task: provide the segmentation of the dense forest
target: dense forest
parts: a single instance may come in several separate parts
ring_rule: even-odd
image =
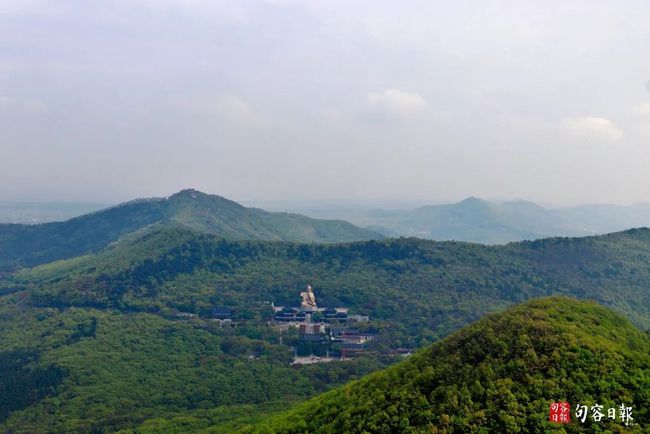
[[[54,308],[33,308],[24,310],[5,306],[0,311],[0,362],[0,432],[112,432],[121,428],[136,425],[149,418],[177,415],[186,417],[193,412],[200,414],[217,407],[229,406],[235,414],[238,406],[267,408],[270,402],[273,408],[281,408],[386,365],[380,360],[365,358],[333,365],[289,366],[292,356],[290,348],[278,344],[278,335],[268,327],[257,326],[222,328],[208,321],[175,321],[145,313],[125,313],[103,310],[72,308],[61,310]]]
[[[559,294],[594,299],[623,313],[643,329],[650,328],[650,267],[650,230],[638,229],[604,236],[581,238],[558,238],[496,246],[451,242],[434,242],[415,239],[396,239],[332,245],[228,240],[187,230],[161,229],[117,244],[98,254],[50,264],[10,276],[0,286],[5,292],[30,289],[30,304],[46,307],[86,307],[159,313],[175,310],[205,314],[215,305],[229,306],[242,317],[251,317],[262,302],[273,302],[277,305],[295,305],[300,288],[309,282],[314,285],[320,306],[348,306],[356,311],[390,323],[387,331],[397,346],[420,345],[434,340],[487,313],[530,298]]]
[[[650,432],[650,338],[621,316],[596,304],[558,297],[552,297],[526,303],[499,314],[491,315],[422,351],[404,362],[327,393],[245,431],[250,433],[436,433],[499,432],[504,433],[585,432]],[[597,422],[591,415],[583,421],[572,413],[570,425],[549,423],[550,402],[568,402],[575,411],[578,405],[602,405],[604,409],[618,408],[622,403],[631,408],[633,420],[606,417]]]
[[[122,429],[156,433],[156,427],[171,424],[187,431],[212,428],[228,432],[261,420],[267,415],[395,362],[396,358],[385,356],[391,348],[425,346],[482,317],[528,299],[560,294],[595,300],[618,311],[644,330],[649,329],[650,230],[638,229],[600,237],[551,239],[498,246],[407,239],[395,239],[339,244],[303,244],[284,242],[230,240],[186,229],[165,227],[128,235],[99,252],[4,275],[0,280],[0,335],[1,381],[0,428],[20,432],[109,432]],[[270,305],[298,305],[298,292],[308,282],[314,286],[319,306],[341,306],[372,318],[364,327],[375,335],[368,356],[347,362],[306,366],[289,366],[292,356],[289,339],[281,344],[278,332],[266,325],[271,315]],[[231,308],[236,327],[220,327],[207,319],[215,305]],[[199,315],[181,321],[179,313]]]

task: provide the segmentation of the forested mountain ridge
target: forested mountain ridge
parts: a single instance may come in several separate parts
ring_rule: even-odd
[[[560,297],[554,297],[527,302],[503,313],[491,315],[437,343],[401,363],[310,400],[285,413],[243,431],[256,434],[327,433],[408,433],[523,432],[528,433],[559,432],[579,433],[596,432],[650,432],[650,337],[636,328],[621,316],[595,303]],[[583,422],[574,415],[578,404],[590,407],[599,403],[605,410],[616,407],[616,419],[604,418],[597,422],[590,414]],[[552,402],[568,402],[572,407],[570,424],[562,425],[549,422],[549,407]],[[618,413],[621,403],[632,409],[632,420],[622,420]]]
[[[437,242],[415,239],[398,239],[326,245],[251,241],[235,241],[179,229],[160,229],[118,244],[97,254],[46,265],[6,277],[0,287],[3,291],[30,289],[31,303],[43,306],[78,306],[160,312],[179,310],[197,313],[208,312],[214,304],[230,306],[245,311],[253,304],[268,301],[283,305],[296,303],[297,289],[311,281],[322,305],[346,305],[376,318],[393,322],[392,333],[407,341],[425,335],[431,339],[442,336],[486,313],[527,299],[555,294],[564,294],[596,300],[625,314],[640,327],[650,328],[650,229],[638,229],[602,236],[579,238],[558,238],[493,246],[453,242]]]
[[[247,208],[220,196],[206,194],[193,190],[184,190],[167,198],[157,198],[136,200],[61,222],[48,223],[36,225],[0,224],[0,271],[8,271],[21,267],[29,267],[53,261],[77,256],[99,250],[129,233],[160,225],[183,227],[232,239],[281,240],[301,242],[342,242],[380,238],[384,236],[343,221],[314,219],[295,214],[267,212],[256,208]]]

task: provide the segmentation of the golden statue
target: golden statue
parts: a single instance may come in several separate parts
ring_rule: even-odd
[[[302,296],[301,306],[302,308],[313,309],[317,309],[316,301],[312,286],[308,284],[306,290],[300,293],[301,298]]]

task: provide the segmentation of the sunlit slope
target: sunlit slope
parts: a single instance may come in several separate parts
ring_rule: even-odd
[[[525,303],[500,314],[491,315],[420,352],[404,362],[312,399],[290,411],[246,431],[250,433],[365,433],[452,432],[539,433],[561,426],[548,423],[550,402],[567,401],[571,404],[602,404],[604,408],[617,407],[624,403],[633,409],[634,424],[627,427],[619,420],[594,422],[589,418],[581,424],[572,413],[572,423],[565,426],[567,432],[650,432],[650,338],[623,317],[595,303],[560,297],[553,297]]]

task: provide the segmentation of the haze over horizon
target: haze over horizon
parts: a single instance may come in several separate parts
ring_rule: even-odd
[[[0,201],[77,201],[115,203],[139,197],[164,196],[188,187],[238,200],[401,199],[425,204],[457,201],[469,196],[485,198],[519,198],[552,205],[650,202],[650,57],[650,31],[646,19],[650,4],[640,1],[488,2],[304,2],[285,0],[238,2],[191,0],[111,0],[99,3],[76,0],[4,0],[0,10]]]

